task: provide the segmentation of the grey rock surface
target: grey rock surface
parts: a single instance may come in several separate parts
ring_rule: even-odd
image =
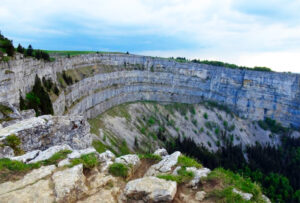
[[[8,146],[2,146],[4,147],[0,147],[0,158],[9,158],[14,156],[14,152],[12,148]]]
[[[100,71],[96,74],[79,81],[66,89],[53,104],[56,115],[63,115],[66,106],[69,114],[81,114],[89,117],[93,117],[116,105],[131,101],[144,100],[181,102],[190,103],[197,103],[203,99],[213,100],[232,107],[240,116],[254,120],[259,120],[265,117],[272,117],[287,126],[291,124],[300,127],[300,74],[295,74],[268,72],[234,69],[194,63],[179,63],[174,60],[125,54],[89,54],[66,58],[58,58],[53,62],[46,62],[29,58],[21,58],[1,63],[0,78],[0,101],[6,101],[17,105],[19,101],[19,89],[24,94],[30,91],[34,81],[35,73],[42,77],[50,78],[57,83],[56,75],[64,70],[77,69],[88,67],[97,67]],[[5,70],[10,70],[15,74],[4,74]]]

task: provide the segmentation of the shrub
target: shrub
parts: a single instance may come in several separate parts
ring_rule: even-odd
[[[207,119],[208,119],[208,114],[205,112],[203,115],[204,118]]]
[[[14,151],[15,155],[19,155],[23,154],[23,150],[21,150],[19,146],[21,143],[21,142],[20,138],[13,134],[8,136],[5,139],[5,143],[6,145],[11,147]]]
[[[159,175],[156,177],[163,179],[172,181],[176,181],[178,183],[182,183],[190,181],[194,176],[194,173],[191,171],[187,171],[185,167],[181,167],[177,172],[178,175],[167,174],[165,175]]]
[[[128,176],[129,168],[125,165],[121,163],[112,163],[114,164],[110,165],[109,169],[109,173],[110,173],[115,176],[126,178]]]
[[[178,162],[176,163],[180,166],[185,167],[191,167],[202,168],[202,165],[199,163],[194,159],[184,155],[182,155],[178,157]]]

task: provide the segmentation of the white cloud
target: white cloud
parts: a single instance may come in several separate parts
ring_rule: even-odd
[[[207,58],[220,59],[234,63],[240,63],[244,65],[267,65],[282,71],[289,71],[300,72],[296,67],[300,66],[295,57],[299,58],[300,48],[300,26],[298,22],[300,18],[300,1],[266,0],[267,1],[226,0],[109,0],[15,0],[1,0],[0,9],[0,22],[2,31],[7,31],[14,38],[12,33],[16,33],[16,39],[21,39],[20,35],[26,35],[25,39],[43,34],[49,36],[85,34],[97,37],[101,34],[118,36],[129,35],[156,35],[175,38],[195,43],[194,49],[184,49],[166,51],[160,50],[144,51],[143,53],[168,55],[172,53],[191,58]],[[151,50],[151,44],[145,43],[145,50]],[[80,26],[80,29],[73,29],[73,25]]]

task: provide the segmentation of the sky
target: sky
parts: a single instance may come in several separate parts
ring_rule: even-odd
[[[0,29],[3,34],[14,41],[15,46],[19,43],[26,47],[30,44],[36,49],[61,50],[81,50],[130,52],[136,54],[166,57],[185,57],[189,59],[216,60],[252,67],[257,66],[267,66],[276,71],[300,73],[300,0],[167,0],[22,0],[1,0],[0,7]]]

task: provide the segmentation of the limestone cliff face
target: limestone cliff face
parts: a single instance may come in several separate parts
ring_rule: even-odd
[[[210,99],[230,106],[241,116],[253,120],[258,120],[268,116],[281,122],[285,125],[292,125],[300,127],[300,74],[295,74],[264,72],[232,69],[201,64],[189,63],[179,63],[172,60],[134,55],[120,54],[90,54],[67,58],[59,58],[54,62],[45,62],[32,59],[20,59],[0,64],[0,100],[18,104],[20,90],[23,94],[29,91],[33,84],[35,75],[50,77],[57,82],[56,74],[65,70],[89,67],[97,71],[72,85],[65,88],[53,105],[56,114],[61,115],[65,113],[72,114],[82,114],[89,118],[95,116],[116,105],[128,102],[143,100],[166,101],[190,103],[197,103],[204,99]]]

